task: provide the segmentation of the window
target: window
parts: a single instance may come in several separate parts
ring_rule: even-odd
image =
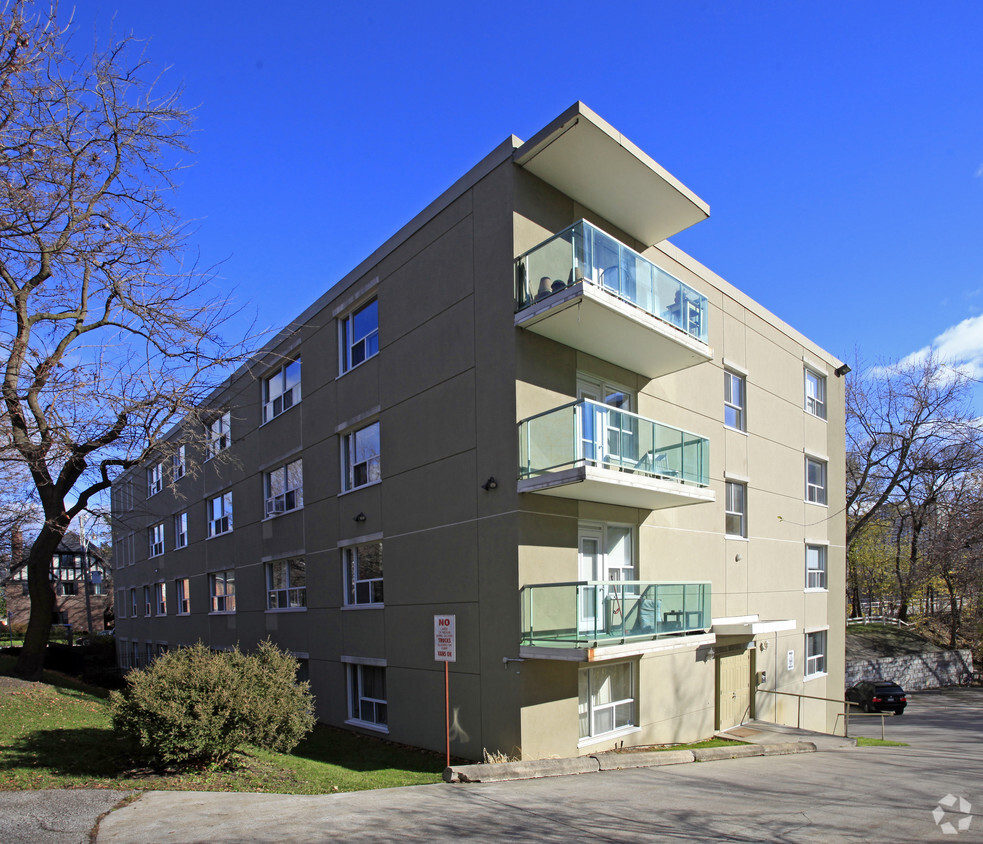
[[[136,588],[131,588],[130,591],[131,617],[136,617],[138,614],[138,608]]]
[[[345,568],[346,604],[350,606],[383,604],[382,543],[376,542],[344,549]]]
[[[349,705],[349,719],[362,725],[386,728],[388,723],[387,710],[385,667],[359,664],[348,664]]]
[[[125,601],[126,593],[126,589],[118,589],[116,592],[116,597],[115,606],[118,617],[122,618],[126,618],[126,605]]]
[[[742,483],[727,481],[725,491],[725,532],[728,536],[741,537],[746,537],[746,485]]]
[[[122,569],[125,565],[134,565],[136,556],[135,549],[135,538],[133,532],[119,537],[114,544],[115,560],[115,568]]]
[[[377,354],[379,350],[378,337],[378,301],[374,299],[342,319],[340,323],[341,373],[346,372]]]
[[[806,500],[810,502],[823,505],[827,504],[826,487],[826,464],[821,461],[806,457]]]
[[[183,548],[188,545],[188,516],[187,511],[174,515],[175,544],[174,545],[175,549]]]
[[[185,476],[187,467],[186,462],[186,446],[180,445],[172,458],[172,468],[174,481],[178,481]]]
[[[303,507],[303,473],[302,460],[296,460],[267,473],[265,477],[266,515],[268,517]]]
[[[822,419],[826,419],[826,403],[825,396],[826,381],[825,377],[810,369],[805,368],[805,410],[811,414]]]
[[[724,370],[724,422],[726,426],[738,430],[745,431],[745,378],[737,374]]]
[[[211,601],[211,612],[216,613],[234,612],[236,608],[235,597],[235,573],[233,569],[209,574]]]
[[[227,492],[208,501],[208,536],[212,537],[229,532],[233,529],[232,506],[232,492]]]
[[[301,365],[301,360],[298,358],[286,363],[263,381],[263,423],[267,422],[278,416],[296,404],[301,400],[301,385],[300,381]]]
[[[159,463],[147,470],[148,474],[148,498],[160,492],[162,488],[163,470],[163,464]]]
[[[229,447],[231,443],[231,428],[230,413],[226,412],[211,422],[207,429],[207,448],[208,454],[206,460],[214,457],[223,450]]]
[[[116,512],[127,512],[133,509],[133,497],[132,482],[128,477],[127,479],[118,481],[113,484],[112,494],[113,498],[113,510]]]
[[[155,657],[155,650],[154,646],[152,642],[145,642],[145,660],[144,664],[148,666],[154,661]]]
[[[151,586],[144,586],[143,589],[144,611],[144,615],[148,617],[152,614]]]
[[[580,733],[581,739],[593,738],[620,731],[634,726],[635,702],[633,692],[633,667],[630,662],[580,669],[578,677],[579,693],[578,697]]]
[[[827,631],[823,630],[806,634],[806,660],[805,673],[806,677],[825,673],[826,666],[825,657],[827,638]]]
[[[164,523],[159,523],[150,527],[150,557],[161,556],[164,552]]]
[[[177,603],[177,615],[183,615],[190,614],[190,581],[187,577],[175,580],[175,588]]]
[[[66,596],[78,595],[78,584],[74,582],[64,582],[59,584],[61,593]]]
[[[304,559],[291,559],[272,562],[266,565],[268,597],[268,609],[279,609],[302,608],[306,607],[306,577]]]
[[[806,545],[806,589],[827,589],[827,584],[826,574],[827,570],[827,550],[826,546]]]
[[[345,435],[343,439],[344,487],[346,491],[380,480],[381,476],[380,453],[380,424],[376,422],[368,426]]]
[[[163,616],[167,614],[166,607],[166,593],[165,584],[161,582],[154,585],[156,615]]]

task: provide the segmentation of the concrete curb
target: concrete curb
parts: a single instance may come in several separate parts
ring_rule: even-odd
[[[706,762],[737,758],[816,752],[817,748],[813,742],[787,742],[782,743],[755,745],[754,744],[680,751],[643,751],[601,754],[574,758],[533,760],[518,762],[475,764],[447,767],[443,774],[444,781],[450,783],[498,782],[511,780],[558,776],[643,767],[657,767],[694,762]]]

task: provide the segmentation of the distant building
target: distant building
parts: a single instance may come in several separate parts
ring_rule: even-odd
[[[89,631],[89,617],[92,623],[92,633],[114,628],[112,568],[89,542],[84,549],[75,533],[67,533],[52,559],[51,582],[56,598],[51,624],[70,624],[74,633]],[[26,563],[26,558],[12,565],[10,574],[4,581],[8,615],[12,626],[27,625],[30,618],[30,601]],[[88,607],[85,599],[88,590]]]
[[[267,637],[298,656],[313,687],[320,721],[435,750],[444,748],[443,666],[434,659],[434,615],[456,616],[456,661],[449,667],[453,754],[478,759],[484,749],[530,758],[578,755],[625,745],[691,741],[754,717],[831,732],[841,726],[844,666],[844,388],[842,363],[666,239],[709,216],[709,206],[612,127],[579,102],[526,142],[510,137],[310,307],[212,397],[207,447],[125,473],[113,487],[118,649],[123,667],[141,665],[163,649],[202,640],[213,648],[250,647]],[[270,296],[290,295],[287,280],[271,279]]]

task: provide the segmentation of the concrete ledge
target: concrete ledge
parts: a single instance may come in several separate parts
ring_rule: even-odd
[[[816,744],[812,742],[787,742],[761,745],[764,751],[764,756],[779,755],[785,755],[809,752],[816,752],[818,748]]]
[[[445,769],[443,776],[444,782],[491,782],[598,772],[600,767],[596,757],[587,756],[571,758],[534,760],[515,762],[454,766]]]
[[[642,767],[653,767],[677,764],[689,763],[694,761],[694,751],[661,751],[655,752],[647,751],[607,753],[593,757],[598,761],[601,771],[606,771]]]
[[[727,759],[751,757],[764,755],[763,746],[750,744],[730,747],[717,747],[692,750],[695,761],[700,762],[713,761]]]

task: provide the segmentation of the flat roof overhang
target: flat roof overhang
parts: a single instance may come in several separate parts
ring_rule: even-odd
[[[795,619],[762,620],[756,615],[751,616],[731,617],[713,619],[711,630],[718,636],[740,636],[749,638],[759,634],[771,633],[796,629],[797,625]]]
[[[512,157],[516,163],[648,246],[659,242],[709,217],[709,205],[610,125],[581,102],[577,102],[515,151]]]
[[[518,492],[531,492],[563,498],[598,502],[648,510],[662,509],[715,501],[715,494],[712,489],[684,483],[670,479],[658,478],[587,465],[583,465],[518,480]]]
[[[568,648],[528,645],[520,645],[519,657],[523,659],[534,659],[581,662],[599,662],[645,654],[678,650],[697,650],[702,647],[707,648],[715,644],[716,638],[713,633],[699,633],[688,635],[626,642],[617,644],[592,647]]]
[[[515,325],[623,367],[652,379],[711,360],[713,356],[710,347],[682,330],[620,299],[595,285],[580,283],[520,311],[515,315]]]

